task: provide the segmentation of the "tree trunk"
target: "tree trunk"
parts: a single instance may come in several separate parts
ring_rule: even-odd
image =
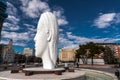
[[[83,63],[83,64],[87,64],[87,57],[82,56],[81,59]]]

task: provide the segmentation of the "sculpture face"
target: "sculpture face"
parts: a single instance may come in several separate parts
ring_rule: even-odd
[[[42,14],[40,19],[38,23],[36,36],[35,37],[34,39],[35,43],[35,48],[36,52],[35,53],[36,57],[41,57],[43,62],[43,68],[46,69],[51,69],[55,68],[57,58],[57,54],[58,50],[57,52],[58,37],[58,27],[56,18],[52,13],[48,12]]]
[[[35,53],[36,57],[41,57],[45,50],[48,43],[47,40],[47,36],[46,36],[44,28],[41,28],[41,30],[37,30],[37,31],[36,35],[34,39],[35,43],[35,47],[36,55]]]

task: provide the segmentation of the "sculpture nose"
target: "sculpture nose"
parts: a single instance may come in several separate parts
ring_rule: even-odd
[[[36,37],[35,35],[34,40],[36,43]]]

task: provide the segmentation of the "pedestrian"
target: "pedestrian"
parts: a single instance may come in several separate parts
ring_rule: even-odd
[[[79,68],[79,63],[77,61],[76,66],[77,64],[77,68]]]
[[[119,76],[120,74],[118,69],[116,69],[115,74],[115,75],[119,80]]]

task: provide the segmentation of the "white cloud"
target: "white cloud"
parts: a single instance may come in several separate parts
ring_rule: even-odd
[[[58,25],[60,25],[60,26],[68,24],[68,23],[69,22],[64,19],[60,19],[62,18],[58,19]]]
[[[20,0],[22,3],[22,7],[21,8],[23,12],[25,12],[26,15],[32,18],[36,18],[39,17],[41,12],[50,11],[49,5],[45,2],[43,2],[39,0]]]
[[[120,23],[120,13],[116,13],[115,20],[114,18],[115,23],[118,23],[116,24]]]
[[[18,21],[19,23],[20,19],[15,17],[16,16],[10,15],[9,14],[7,19],[8,21],[3,23],[3,30],[15,31],[20,29],[19,24],[18,26]]]
[[[79,44],[84,44],[89,42],[100,43],[113,43],[117,41],[120,41],[120,38],[90,38],[78,36],[73,35],[71,32],[66,32],[67,37],[65,37],[65,34],[60,34],[59,41],[59,47],[62,48],[73,48],[77,49],[79,46]]]
[[[37,31],[36,27],[34,25],[26,24],[22,24],[27,27],[28,30],[32,33]]]
[[[59,38],[59,48],[73,48],[77,49],[79,45],[80,44],[77,44],[73,41],[66,37],[65,38],[65,34],[60,33]]]
[[[108,14],[104,14],[100,15],[96,20],[95,18],[94,25],[95,26],[97,26],[99,28],[105,28],[111,25],[112,24],[112,20],[113,22],[116,15],[116,13],[106,13]]]
[[[59,32],[62,32],[63,30],[64,29],[59,29]]]
[[[9,14],[7,19],[10,21],[12,22],[10,23],[17,24],[20,20],[21,19],[14,17],[16,16],[10,15]]]
[[[13,39],[14,43],[14,45],[23,46],[27,45],[27,41],[28,42],[32,40],[33,40],[33,36],[31,35],[34,35],[29,32],[22,32],[20,33],[16,32],[12,32],[2,31],[2,41],[0,42],[5,43],[5,41],[9,39]]]
[[[4,22],[3,25],[3,27],[4,25],[3,30],[15,31],[20,29],[21,28],[17,25],[12,24],[7,22]]]
[[[71,32],[67,32],[68,39],[70,39],[74,40],[74,43],[78,44],[82,44],[90,42],[101,43],[106,43],[104,42],[108,43],[112,42],[110,43],[115,42],[119,40],[120,40],[119,38],[90,38],[78,36],[73,35]]]
[[[27,42],[28,42],[32,41],[36,31],[35,27],[33,25],[29,25],[29,27],[26,23],[26,25],[24,25],[28,27],[25,27],[24,26],[25,30],[29,29],[28,30],[27,32],[22,30],[22,32],[15,32],[21,29],[20,28],[19,24],[18,23],[20,22],[20,18],[18,14],[17,13],[17,8],[14,8],[16,7],[12,4],[8,2],[7,4],[8,4],[7,10],[8,16],[7,20],[5,20],[7,21],[3,23],[3,29],[1,34],[2,38],[1,42],[4,43],[4,44],[9,42],[9,39],[13,39],[14,45],[21,46],[27,46]],[[23,27],[21,27],[22,29]]]
[[[14,43],[14,45],[19,46],[23,46],[23,47],[27,46],[27,44],[19,42],[18,43]]]
[[[14,44],[13,45],[19,46],[23,46],[23,47],[27,45],[24,43],[18,42],[14,42],[13,40]],[[2,40],[0,43],[1,44],[6,44],[6,46],[9,42],[9,40]]]
[[[53,11],[53,14],[55,14],[58,20],[58,25],[60,26],[68,24],[68,21],[67,21],[65,16],[63,14],[63,10],[56,10],[58,11]]]
[[[7,3],[7,8],[6,12],[10,15],[17,15],[17,10],[14,5],[8,2]]]
[[[28,27],[34,27],[34,26],[26,23],[22,24]]]
[[[64,48],[73,48],[72,44],[73,45],[76,45],[72,42],[74,41],[71,41],[68,39],[64,37],[60,37],[59,40],[59,47]]]
[[[2,32],[2,38],[1,42],[4,43],[8,43],[9,41],[9,39],[13,39],[14,45],[23,46],[27,46],[27,43],[31,41],[33,41],[34,35],[35,37],[36,30],[36,26],[32,25],[31,24],[33,23],[27,24],[29,23],[25,24],[27,23],[22,24],[22,26],[21,27],[19,23],[22,19],[24,20],[22,16],[22,18],[17,14],[18,12],[16,7],[12,4],[8,2],[7,5],[8,3],[7,14],[8,12],[8,17],[6,21],[5,23],[4,21],[3,27],[4,25]],[[21,9],[24,12],[23,15],[29,16],[30,20],[32,18],[38,18],[41,13],[45,11],[49,11],[52,9],[50,9],[48,4],[46,3],[48,2],[43,2],[40,0],[20,0],[22,4]],[[64,11],[62,10],[56,10],[56,11],[54,10],[53,12],[56,16],[57,17],[59,26],[68,24],[68,21],[67,21],[65,16],[63,15]],[[73,44],[70,40],[68,43],[69,44]],[[17,32],[17,31],[21,29],[21,32]],[[61,32],[64,30],[60,29]],[[24,25],[24,27],[24,31],[23,29]]]
[[[2,40],[1,39],[0,44],[6,44],[4,45],[8,44],[8,41],[6,40]]]
[[[15,41],[20,40],[29,40],[29,34],[30,33],[26,32],[21,33],[13,32],[2,31],[2,34],[3,38],[7,38],[12,39]]]
[[[26,15],[32,18],[38,18],[42,12],[48,11],[52,11],[51,10],[47,2],[43,2],[40,0],[20,0],[22,3],[22,7],[21,8],[23,12],[25,12]],[[58,25],[60,26],[68,24],[68,20],[67,22],[65,15],[64,17],[63,12],[64,12],[62,8],[59,10],[54,10],[53,12],[56,16],[58,20]]]
[[[34,25],[28,24],[26,24],[26,23],[22,25],[26,26],[27,30],[28,30],[29,36],[31,39],[32,40],[33,40],[37,31],[36,27]]]
[[[21,20],[18,18],[17,9],[14,5],[9,2],[7,2],[7,11],[8,17],[6,18],[6,22],[3,23],[3,30],[15,31],[20,29],[19,24],[18,26],[18,22]]]
[[[2,34],[1,33],[2,37],[1,43],[5,43],[4,44],[8,43],[9,39],[13,39],[13,43],[14,41],[13,45],[19,46],[23,46],[23,47],[27,46],[27,43],[31,41],[33,41],[35,34],[35,32],[33,32],[29,30],[30,31],[24,32],[13,32],[3,31],[1,32]]]

